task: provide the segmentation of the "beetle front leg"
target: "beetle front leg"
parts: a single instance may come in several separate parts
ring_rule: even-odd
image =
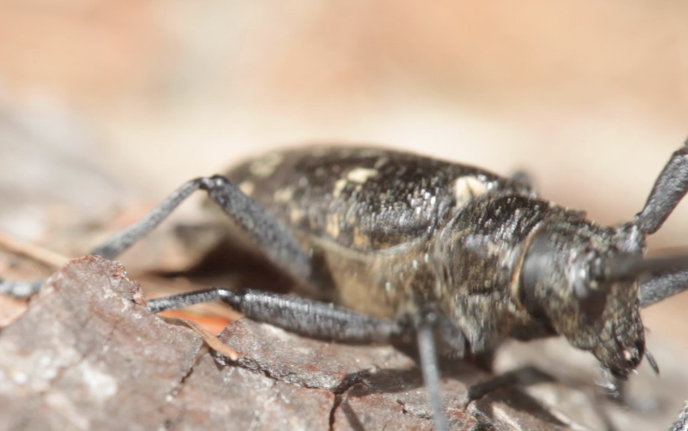
[[[312,338],[358,343],[387,343],[413,329],[408,319],[402,318],[395,320],[379,319],[355,312],[351,310],[322,302],[268,292],[248,289],[235,292],[227,289],[216,288],[207,290],[191,292],[173,296],[148,300],[148,309],[155,313],[165,310],[185,307],[193,304],[220,299],[252,320],[273,325]]]

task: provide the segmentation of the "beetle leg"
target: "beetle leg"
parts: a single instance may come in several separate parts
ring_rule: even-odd
[[[449,424],[443,408],[443,400],[441,392],[441,385],[439,373],[438,358],[435,340],[435,329],[438,325],[439,321],[438,313],[428,312],[417,319],[417,335],[420,363],[424,381],[427,391],[435,427],[436,431],[444,431],[449,430]]]
[[[162,298],[148,300],[148,309],[156,313],[164,310],[183,307],[202,302],[220,299],[253,320],[273,325],[312,338],[343,341],[354,343],[388,343],[395,337],[400,336],[413,329],[406,319],[388,320],[375,318],[323,302],[256,290],[242,290],[235,292],[227,289],[216,288],[207,290],[193,292]]]
[[[217,204],[248,234],[253,238],[269,259],[297,281],[304,283],[308,281],[311,273],[311,259],[287,229],[263,208],[245,194],[235,185],[224,177],[218,175],[211,177],[202,177],[189,181],[176,190],[161,203],[140,220],[132,225],[116,234],[90,253],[110,259],[116,257],[142,237],[148,233],[173,212],[176,207],[198,189],[206,190],[210,198]]]
[[[672,296],[682,292],[688,288],[688,269],[683,271],[651,275],[640,283],[640,307],[644,308]]]
[[[688,190],[688,139],[682,148],[674,152],[657,179],[643,209],[635,216],[635,225],[645,234],[652,234],[658,230]]]

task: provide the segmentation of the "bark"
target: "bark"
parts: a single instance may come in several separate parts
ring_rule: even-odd
[[[241,354],[236,363],[204,347],[201,336],[186,328],[170,324],[147,311],[140,285],[128,279],[123,266],[94,256],[74,260],[50,278],[23,316],[0,332],[0,430],[122,430],[354,430],[431,430],[432,424],[420,374],[414,361],[390,346],[353,346],[312,340],[245,319],[234,321],[220,335],[220,339]],[[443,386],[447,409],[454,430],[534,430],[602,429],[604,422],[591,398],[581,400],[581,391],[550,382],[549,396],[556,393],[556,402],[547,404],[515,388],[497,391],[462,408],[468,386],[491,377],[471,364],[458,361],[445,366]],[[576,421],[563,413],[567,404],[576,406]]]

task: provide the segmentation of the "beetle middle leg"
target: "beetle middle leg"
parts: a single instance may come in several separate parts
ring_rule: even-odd
[[[445,325],[449,324],[452,326],[446,318],[442,319],[440,314],[433,312],[427,312],[422,314],[416,319],[418,347],[421,369],[428,394],[430,405],[437,430],[449,430],[449,424],[442,405],[443,400],[441,392],[441,386],[438,359],[434,331],[437,327],[442,333],[452,329]]]

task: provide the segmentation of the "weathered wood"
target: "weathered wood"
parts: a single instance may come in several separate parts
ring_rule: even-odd
[[[236,363],[217,354],[208,354],[200,336],[187,328],[169,324],[147,311],[139,285],[127,279],[123,266],[94,256],[74,260],[50,278],[24,315],[0,332],[0,430],[63,430],[67,429],[130,430],[244,430],[431,430],[432,424],[419,371],[411,359],[390,346],[353,346],[312,340],[245,319],[231,323],[219,338],[241,354]],[[539,384],[542,402],[515,388],[497,391],[463,409],[467,387],[490,376],[467,362],[454,362],[445,367],[443,383],[448,414],[455,430],[536,430],[602,429],[604,423],[596,410],[595,399],[584,391],[556,383]],[[571,420],[563,411],[573,412]]]

